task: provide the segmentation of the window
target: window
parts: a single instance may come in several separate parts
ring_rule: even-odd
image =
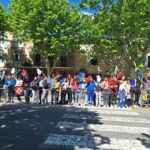
[[[21,57],[20,53],[18,52],[20,51],[15,51],[14,58],[15,56],[15,61],[20,61]]]
[[[60,63],[61,63],[61,67],[67,67],[67,56],[61,56]]]
[[[35,57],[35,66],[38,66],[38,68],[41,64],[41,58],[40,54],[36,54]]]

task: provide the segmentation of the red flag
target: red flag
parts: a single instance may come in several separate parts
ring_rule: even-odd
[[[28,75],[27,74],[27,70],[26,69],[22,69],[21,75],[22,74],[24,76]]]
[[[124,76],[124,71],[122,71],[120,72],[115,76],[119,79],[123,77],[121,76]]]

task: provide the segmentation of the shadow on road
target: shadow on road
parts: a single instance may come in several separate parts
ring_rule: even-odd
[[[145,147],[150,149],[150,134],[146,134],[144,133],[142,134],[143,138],[137,138],[137,140],[141,141],[142,145],[146,146]]]
[[[56,149],[58,150],[67,149],[86,148],[94,149],[104,144],[108,144],[111,142],[109,138],[96,133],[94,127],[90,127],[91,124],[102,124],[100,116],[96,112],[90,111],[86,108],[80,108],[60,106],[60,105],[55,106],[33,105],[18,104],[14,105],[9,105],[0,107],[0,150],[27,150],[50,149],[48,150]],[[85,116],[92,116],[94,119],[85,118]],[[71,117],[73,116],[79,116],[77,117]]]

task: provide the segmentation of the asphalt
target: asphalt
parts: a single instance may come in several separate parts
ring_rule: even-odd
[[[108,147],[109,143],[111,146],[111,139],[132,140],[136,140],[140,143],[141,149],[150,149],[150,110],[146,110],[140,109],[136,110],[130,109],[125,110],[116,108],[106,108],[80,107],[55,105],[55,106],[50,105],[46,105],[32,104],[28,105],[23,103],[18,103],[16,104],[9,104],[0,106],[0,150],[54,150],[64,150],[68,149],[72,150],[79,149],[122,149],[121,144],[117,148],[117,146]],[[95,127],[108,126],[112,127],[119,126],[133,129],[131,128],[137,127],[137,130],[139,130],[139,133],[131,130],[131,133],[122,131],[115,131],[100,130]],[[107,117],[115,117],[121,119],[130,117],[134,119],[143,118],[146,123],[142,122],[126,122],[114,120],[112,121],[107,120]],[[132,145],[132,141],[128,149],[139,150],[138,145]],[[95,137],[101,138],[101,142],[98,146],[95,141]],[[82,138],[84,135],[83,142],[76,141],[76,138]],[[74,113],[76,116],[80,116],[78,118],[74,118]],[[78,128],[78,125],[83,126],[83,128]],[[126,116],[121,112],[127,112]],[[89,120],[86,116],[92,116]],[[89,144],[86,138],[89,137]],[[83,114],[85,118],[81,118]],[[90,128],[91,123],[93,126]],[[71,113],[73,117],[70,117]],[[68,115],[68,118],[64,117]],[[74,138],[75,142],[72,142]],[[118,114],[114,113],[118,112]],[[92,119],[97,118],[99,119]]]

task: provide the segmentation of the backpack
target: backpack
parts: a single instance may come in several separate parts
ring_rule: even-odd
[[[30,84],[30,88],[35,90],[39,87],[37,85],[33,80]]]

